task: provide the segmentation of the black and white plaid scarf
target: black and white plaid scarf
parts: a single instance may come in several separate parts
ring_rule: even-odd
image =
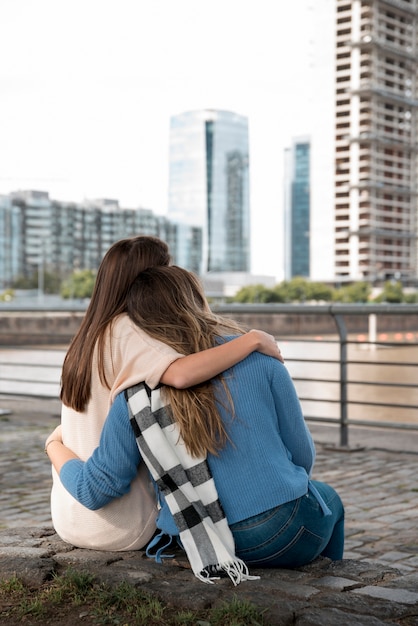
[[[195,576],[203,582],[211,583],[223,573],[228,575],[235,585],[245,580],[259,579],[249,575],[247,567],[244,562],[236,557],[233,537],[218,498],[216,487],[205,458],[193,458],[188,452],[180,436],[177,426],[166,411],[159,388],[151,391],[145,384],[141,383],[126,390],[125,395],[128,404],[130,419],[141,455],[157,485],[164,495],[168,506],[173,516],[180,534],[180,538]]]

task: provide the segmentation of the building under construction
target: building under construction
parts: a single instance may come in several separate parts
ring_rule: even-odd
[[[336,79],[335,239],[335,276],[338,281],[366,280],[373,283],[392,278],[401,280],[406,284],[416,284],[418,275],[417,252],[417,160],[418,138],[417,133],[418,97],[417,88],[418,54],[418,0],[337,0]]]

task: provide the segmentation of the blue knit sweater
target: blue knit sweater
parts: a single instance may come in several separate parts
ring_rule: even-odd
[[[306,494],[315,456],[314,442],[305,423],[294,386],[285,366],[276,359],[254,352],[224,374],[234,402],[235,417],[231,418],[220,401],[219,410],[226,426],[232,443],[227,443],[218,456],[208,455],[208,460],[228,522],[235,523]],[[121,393],[115,400],[106,419],[99,446],[86,462],[77,459],[66,462],[59,473],[64,486],[77,500],[90,509],[99,509],[112,500],[127,492],[141,459],[129,420],[128,409],[124,397]],[[217,393],[222,395],[222,387],[217,383]]]

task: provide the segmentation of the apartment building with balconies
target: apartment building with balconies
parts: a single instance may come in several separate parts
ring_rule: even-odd
[[[337,0],[336,25],[336,114],[335,137],[335,274],[338,281],[365,280],[372,282],[396,277],[407,283],[416,281],[418,275],[417,252],[417,213],[418,87],[417,83],[418,61],[418,0]]]

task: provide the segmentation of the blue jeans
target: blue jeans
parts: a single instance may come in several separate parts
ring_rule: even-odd
[[[321,555],[337,561],[342,558],[344,546],[344,509],[341,499],[335,490],[324,482],[312,481],[331,511],[331,515],[324,514],[317,500],[310,492],[298,499],[284,504],[230,526],[235,541],[236,555],[247,563],[261,567],[282,567],[289,568],[303,566]]]

